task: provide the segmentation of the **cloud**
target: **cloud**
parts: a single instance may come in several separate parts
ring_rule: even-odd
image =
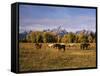
[[[37,30],[50,29],[57,28],[59,26],[63,26],[61,27],[67,30],[74,31],[82,29],[91,30],[95,31],[96,21],[96,20],[95,16],[89,15],[76,15],[74,16],[69,16],[66,18],[60,18],[62,19],[58,18],[42,18],[38,19],[30,18],[20,18],[20,30]]]

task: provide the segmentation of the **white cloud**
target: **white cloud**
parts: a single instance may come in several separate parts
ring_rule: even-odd
[[[71,30],[71,29],[73,30],[71,31],[81,29],[86,29],[86,30],[90,29],[88,30],[92,29],[90,30],[95,30],[95,27],[96,21],[94,16],[86,15],[85,16],[83,15],[79,16],[81,15],[77,16],[72,17],[71,15],[71,17],[69,16],[68,18],[60,19],[52,19],[48,18],[38,19],[30,19],[32,18],[28,19],[20,19],[20,24],[21,28],[19,29],[32,30],[39,30],[48,29],[49,28],[50,29],[58,27],[59,26],[63,26],[61,27],[65,29],[68,30],[70,29]]]

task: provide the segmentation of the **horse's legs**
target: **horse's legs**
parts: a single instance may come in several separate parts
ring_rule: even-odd
[[[65,52],[65,47],[63,49]]]
[[[86,49],[88,49],[88,43],[86,46]]]
[[[85,50],[85,46],[83,44],[83,50]]]

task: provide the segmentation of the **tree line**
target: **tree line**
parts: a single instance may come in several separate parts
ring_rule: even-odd
[[[96,34],[94,32],[90,32],[89,34],[81,32],[79,34],[71,32],[68,33],[63,35],[64,36],[57,35],[56,33],[48,32],[30,32],[30,33],[26,35],[26,37],[18,41],[22,42],[26,42],[37,43],[87,43],[85,42],[90,43],[95,43],[96,41]]]

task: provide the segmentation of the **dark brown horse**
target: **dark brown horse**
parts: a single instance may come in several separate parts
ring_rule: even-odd
[[[88,49],[90,45],[89,43],[81,43],[80,46],[80,48],[84,50],[84,49]]]
[[[65,52],[65,45],[59,44],[54,44],[53,47],[59,49],[59,50],[63,49]]]

